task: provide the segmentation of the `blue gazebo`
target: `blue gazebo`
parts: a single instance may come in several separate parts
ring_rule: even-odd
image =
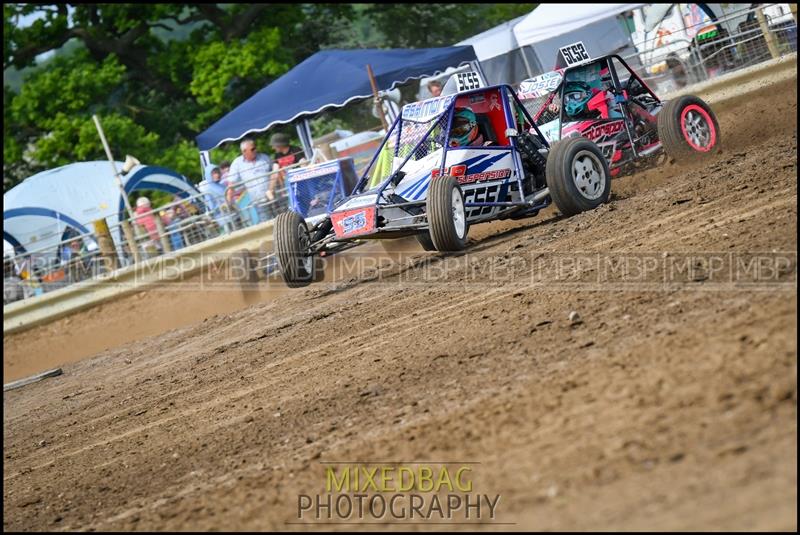
[[[472,45],[424,49],[389,49],[323,50],[311,56],[284,75],[259,91],[196,137],[200,151],[207,151],[227,142],[238,140],[249,134],[263,132],[276,125],[297,122],[297,129],[307,155],[311,155],[311,134],[308,119],[327,109],[343,107],[351,102],[372,97],[373,93],[365,66],[371,65],[378,90],[389,90],[410,80],[434,75],[448,68],[470,63],[480,72],[480,67]]]

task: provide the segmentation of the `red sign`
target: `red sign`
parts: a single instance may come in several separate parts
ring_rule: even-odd
[[[370,233],[375,227],[376,208],[372,206],[358,208],[331,213],[331,218],[335,233],[338,238],[350,237]]]

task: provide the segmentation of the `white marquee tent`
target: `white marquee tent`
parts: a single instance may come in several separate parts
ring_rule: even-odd
[[[514,83],[550,70],[554,67],[558,48],[582,40],[590,53],[594,56],[616,52],[634,53],[629,32],[617,16],[648,4],[541,4],[530,13],[504,23],[460,42],[455,45],[472,45],[489,84]],[[419,98],[425,98],[431,96],[422,89]],[[427,80],[422,80],[421,88]]]
[[[645,5],[646,4],[541,4],[515,26],[513,31],[518,42],[522,46],[540,42],[578,30],[588,25]]]
[[[3,223],[4,241],[15,247],[18,252],[35,249],[55,248],[68,228],[83,234],[92,232],[92,221],[105,218],[110,227],[115,225],[123,214],[124,200],[108,161],[76,162],[75,163],[42,172],[28,178],[4,194]],[[196,188],[183,176],[169,169],[155,166],[138,165],[123,177],[125,191],[129,193],[139,190],[161,190],[184,197],[198,194]],[[122,169],[123,163],[117,162],[117,169]]]
[[[616,16],[627,11],[633,10],[646,4],[604,4],[541,4],[514,26],[513,32],[519,46],[534,46],[540,61],[547,71],[554,65],[558,48],[579,41],[583,41],[589,53],[594,56],[611,53],[630,45],[630,36]]]
[[[514,27],[528,16],[523,15],[460,42],[456,45],[472,45],[478,59],[489,84],[505,83],[512,80],[520,80],[532,76],[541,69],[535,54],[530,47],[520,48],[514,33]]]

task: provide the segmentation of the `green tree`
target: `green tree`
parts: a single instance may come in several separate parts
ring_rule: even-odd
[[[287,33],[299,32],[306,16],[300,6],[255,4],[181,6],[161,4],[72,4],[5,4],[4,9],[4,68],[35,68],[27,74],[19,93],[4,85],[4,190],[34,172],[79,159],[101,159],[105,156],[90,116],[99,114],[116,157],[130,153],[147,162],[170,167],[199,180],[199,162],[193,140],[197,133],[270,81],[287,71],[296,59],[283,34],[286,20],[294,24]],[[48,61],[46,69],[35,69],[37,56],[71,42],[81,44],[71,54]],[[25,28],[19,26],[19,17],[35,13],[41,17]],[[183,29],[183,40],[163,38],[178,29]]]
[[[448,46],[491,28],[503,22],[530,13],[538,4],[442,4],[438,3],[418,4],[402,4],[387,3],[373,5],[365,11],[385,37],[385,46],[398,48],[411,47],[418,48]]]
[[[172,168],[197,181],[200,176],[195,136],[258,90],[322,48],[447,46],[532,9],[533,4],[281,4],[4,4],[4,71],[24,78],[18,90],[4,82],[4,191],[35,172],[74,161],[106,157],[90,116],[99,114],[114,154],[119,159],[131,153],[144,162]],[[367,105],[333,114],[314,125],[315,133],[333,130],[333,126],[359,130],[375,124]],[[215,151],[215,156],[230,159],[238,154],[238,145],[233,144]],[[21,17],[37,15],[32,25],[20,26]],[[58,53],[40,62],[41,54],[53,51]],[[280,130],[295,134],[288,125]]]

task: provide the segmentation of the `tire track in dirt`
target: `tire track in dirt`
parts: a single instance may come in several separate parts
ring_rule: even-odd
[[[264,385],[238,391],[223,398],[218,398],[205,403],[197,403],[208,395],[208,391],[197,392],[192,387],[168,394],[177,397],[186,392],[192,392],[193,396],[187,396],[187,401],[193,407],[161,420],[157,420],[91,444],[86,445],[76,450],[67,452],[54,451],[47,454],[49,456],[56,454],[63,460],[99,447],[108,446],[113,443],[193,415],[217,406],[249,397],[262,390],[273,387],[273,385]],[[426,313],[420,314],[415,313],[405,316],[398,329],[393,331],[394,335],[412,331],[418,322],[422,322],[436,315],[440,321],[453,318],[470,309],[487,305],[508,296],[505,292],[490,298],[483,297],[477,298],[471,303],[460,302],[446,307],[429,306]],[[349,335],[336,340],[329,341],[327,345],[314,347],[303,353],[294,354],[288,358],[292,361],[311,357],[320,352],[332,348],[353,337]],[[114,414],[104,415],[94,420],[90,420],[86,425],[100,425],[124,415],[130,414],[144,406],[135,406]],[[394,340],[387,340],[381,343],[358,347],[347,357],[350,358],[385,345],[392,344]],[[323,360],[315,357],[313,368],[324,368],[342,357],[334,355],[331,359]],[[274,368],[290,365],[290,361],[282,360],[268,365],[252,375],[259,375]],[[25,474],[54,465],[54,460],[30,467]],[[384,327],[379,325],[362,332],[358,337],[363,337],[375,333]],[[294,375],[284,379],[284,383],[290,383],[294,376],[314,369],[291,370]],[[4,481],[10,481],[24,474],[19,472],[4,477]],[[212,433],[215,429],[231,424],[223,424],[208,429],[206,433]]]
[[[720,115],[723,126],[773,116],[775,125],[764,139],[748,138],[702,166],[672,165],[621,179],[613,206],[565,220],[547,212],[539,221],[485,226],[501,230],[472,244],[478,275],[463,272],[442,283],[425,283],[426,268],[456,268],[465,258],[424,254],[410,266],[396,266],[330,285],[307,289],[68,365],[63,377],[4,394],[4,528],[9,529],[288,529],[298,492],[307,493],[320,486],[319,460],[366,458],[478,460],[477,486],[485,492],[502,493],[502,519],[532,529],[633,528],[796,528],[796,389],[796,276],[760,291],[702,284],[666,287],[649,278],[643,287],[615,289],[545,276],[550,288],[531,284],[532,264],[511,269],[507,285],[491,283],[491,267],[543,254],[685,251],[796,251],[796,211],[786,210],[786,198],[796,194],[796,119],[784,109],[767,110],[749,98]],[[570,310],[580,311],[584,323],[573,327],[566,318]],[[671,202],[691,197],[692,208]],[[659,228],[651,223],[672,217]]]

